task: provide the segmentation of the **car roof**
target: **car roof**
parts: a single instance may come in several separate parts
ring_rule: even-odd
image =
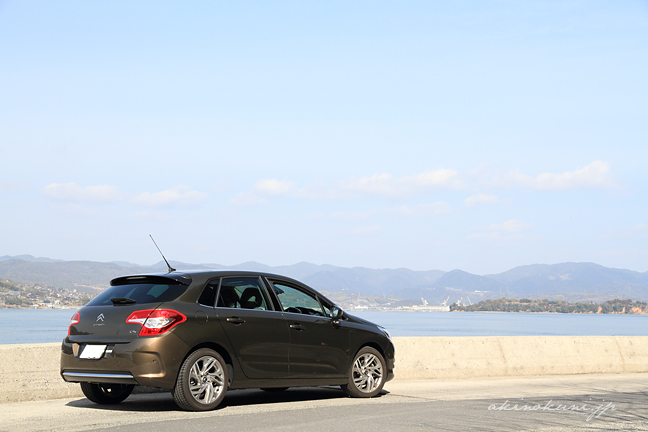
[[[111,280],[110,286],[119,285],[140,278],[161,278],[170,279],[186,285],[191,284],[194,280],[199,283],[215,277],[228,276],[242,276],[246,275],[255,276],[263,276],[269,278],[279,278],[286,281],[294,283],[302,287],[304,287],[325,298],[321,293],[299,281],[289,277],[281,275],[259,271],[231,269],[201,270],[175,270],[171,272],[166,272],[138,274],[123,276]]]
[[[248,275],[274,277],[291,280],[301,284],[302,283],[298,281],[286,276],[267,272],[250,270],[228,269],[221,269],[209,270],[200,269],[196,270],[176,270],[172,272],[163,272],[146,274],[142,274],[138,276],[158,276],[162,277],[173,278],[177,276],[186,275],[191,277],[196,275],[196,278],[204,278],[217,277],[225,275]]]
[[[334,305],[336,304],[320,292],[301,282],[292,278],[286,276],[265,272],[246,270],[229,269],[207,270],[202,269],[200,270],[176,270],[164,273],[137,274],[118,277],[110,281],[111,286],[133,283],[138,279],[145,279],[147,278],[160,280],[163,279],[170,279],[187,286],[195,282],[200,286],[213,278],[225,276],[242,276],[246,275],[253,276],[262,276],[271,279],[276,278],[296,285],[323,299],[327,304]]]

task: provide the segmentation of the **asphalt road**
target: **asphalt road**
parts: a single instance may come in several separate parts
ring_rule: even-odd
[[[625,374],[621,375],[587,375],[558,377],[498,378],[446,381],[395,381],[387,384],[385,392],[379,397],[367,400],[346,398],[338,388],[291,389],[281,394],[264,393],[258,390],[234,391],[229,393],[220,409],[206,413],[180,412],[168,393],[134,395],[121,404],[111,407],[94,405],[85,399],[73,399],[5,404],[0,405],[0,431],[77,431],[92,430],[130,432],[156,431],[164,432],[222,430],[251,432],[256,431],[306,431],[313,432],[337,430],[346,431],[510,431],[533,430],[543,431],[588,430],[648,430],[648,374]]]

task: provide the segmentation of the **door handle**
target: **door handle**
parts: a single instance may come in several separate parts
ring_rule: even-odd
[[[305,327],[297,323],[293,324],[292,323],[289,327],[298,331],[306,330],[305,329]]]
[[[241,318],[237,317],[229,317],[228,319],[227,317],[227,322],[230,322],[236,325],[241,325],[239,324],[245,323],[245,320]]]

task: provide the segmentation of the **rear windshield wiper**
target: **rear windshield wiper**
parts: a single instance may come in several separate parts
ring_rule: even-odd
[[[116,298],[111,298],[110,300],[114,305],[118,305],[135,304],[136,300],[128,298],[118,297],[114,297]]]

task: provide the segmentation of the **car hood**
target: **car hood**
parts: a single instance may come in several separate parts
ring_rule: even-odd
[[[346,311],[345,313],[345,317],[346,315],[347,320],[355,323],[367,325],[377,327],[381,327],[377,324],[372,322],[358,317],[347,313]]]

